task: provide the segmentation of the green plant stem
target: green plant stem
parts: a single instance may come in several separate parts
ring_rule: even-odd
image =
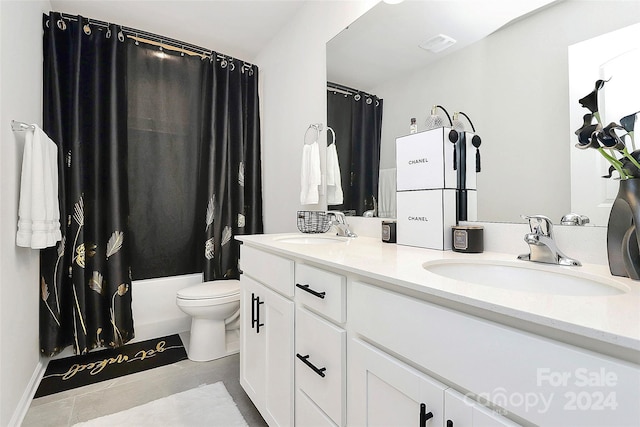
[[[627,148],[625,147],[622,151],[622,152],[626,158],[628,158],[640,171],[640,163],[629,153]]]
[[[601,154],[606,159],[611,163],[619,174],[621,179],[626,179],[629,177],[624,171],[622,167],[622,163],[614,157],[610,155],[601,147],[597,148],[597,149]]]

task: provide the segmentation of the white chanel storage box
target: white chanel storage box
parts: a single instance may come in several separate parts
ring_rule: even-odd
[[[451,227],[456,225],[456,197],[457,191],[452,189],[430,190],[406,191],[397,193],[397,217],[396,240],[398,244],[441,250],[451,250],[452,244]],[[467,198],[467,217],[469,221],[477,221],[477,190],[468,190],[466,194]]]
[[[461,141],[454,145],[449,139],[450,128],[435,129],[405,136],[396,139],[397,180],[397,244],[449,251],[452,247],[451,227],[456,225],[456,219],[472,221],[477,220],[477,205],[475,149],[471,143],[472,133],[464,133],[464,150],[459,149]],[[465,159],[462,169],[457,165],[454,169],[455,157]],[[458,175],[466,177],[463,183],[458,183]],[[461,216],[457,214],[458,204],[463,208]]]
[[[397,191],[433,189],[457,189],[457,172],[454,168],[454,144],[449,141],[450,128],[438,128],[396,138],[397,184]],[[476,149],[471,143],[472,133],[466,131],[465,135],[466,157],[466,182],[464,188],[469,189],[476,189],[475,155]]]

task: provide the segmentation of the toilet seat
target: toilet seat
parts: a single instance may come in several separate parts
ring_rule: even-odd
[[[234,297],[239,296],[240,290],[240,282],[237,280],[222,280],[218,281],[211,281],[181,289],[177,293],[177,298],[184,300],[208,300],[229,299],[225,297]]]

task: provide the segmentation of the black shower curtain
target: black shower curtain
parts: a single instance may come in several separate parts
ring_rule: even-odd
[[[336,135],[336,145],[341,171],[341,176],[344,198],[344,203],[329,208],[346,211],[355,211],[355,215],[361,215],[366,211],[374,208],[373,200],[378,198],[378,189],[381,137],[383,105],[383,100],[374,95],[356,92],[351,96],[329,90],[327,92],[328,126],[332,127]]]
[[[76,353],[81,354],[99,346],[119,346],[133,338],[133,326],[129,272],[130,254],[128,246],[127,146],[126,48],[123,36],[118,27],[111,25],[109,29],[83,28],[86,20],[79,16],[77,22],[64,19],[56,12],[43,17],[44,78],[43,83],[43,130],[58,144],[59,170],[59,197],[63,240],[55,247],[41,251],[40,288],[40,338],[42,354],[51,355],[72,344]]]
[[[204,258],[204,281],[219,279],[238,279],[240,272],[238,264],[239,252],[239,243],[232,238],[235,234],[255,234],[263,232],[262,211],[260,135],[260,126],[258,92],[258,69],[254,66],[249,66],[222,58],[203,62],[202,85],[202,112],[201,157],[198,212],[202,214],[203,222],[197,222],[197,226],[204,225],[206,234],[204,243],[201,247]]]
[[[239,245],[232,236],[263,232],[259,108],[257,67],[213,53],[214,60],[186,56],[129,40],[116,24],[104,29],[79,16],[75,22],[53,12],[43,18],[44,41],[44,131],[58,144],[60,203],[63,238],[57,247],[41,251],[40,351],[51,356],[71,344],[78,355],[100,346],[118,347],[134,337],[131,303],[131,280],[203,271],[205,280],[239,278]]]
[[[198,178],[201,153],[200,135],[201,81],[203,65],[200,57],[181,56],[178,52],[160,51],[159,47],[127,40],[128,72],[128,98],[129,156],[128,161],[131,244],[132,262],[132,279],[136,280],[192,273],[203,271],[199,240],[203,240],[203,232],[196,207],[198,200]]]
[[[216,60],[185,55],[145,44],[136,45],[131,39],[128,43],[129,98],[129,190],[132,266],[132,276],[134,280],[203,272],[205,281],[238,278],[239,243],[233,239],[233,235],[262,233],[262,198],[258,96],[258,68],[214,53]]]

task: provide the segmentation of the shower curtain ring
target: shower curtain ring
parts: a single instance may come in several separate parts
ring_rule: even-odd
[[[66,24],[62,18],[60,18],[57,22],[57,24],[58,28],[64,31],[65,29],[66,31]]]
[[[107,30],[105,35],[108,40],[111,36],[110,24],[108,22],[107,24]]]
[[[123,33],[122,26],[120,26],[120,29],[117,35],[118,39],[120,42],[124,42],[125,38]]]

